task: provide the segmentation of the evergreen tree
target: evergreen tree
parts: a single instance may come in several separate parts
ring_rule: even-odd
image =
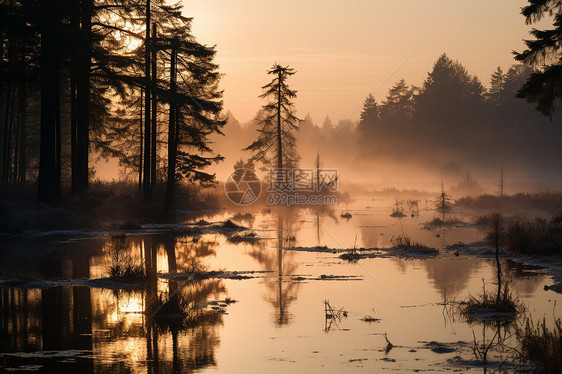
[[[517,98],[524,98],[531,103],[536,103],[536,110],[551,117],[562,96],[562,49],[559,41],[562,39],[562,2],[554,0],[528,0],[529,5],[523,7],[521,13],[525,18],[527,24],[537,23],[547,16],[553,16],[553,28],[546,30],[539,30],[535,28],[530,32],[534,39],[524,41],[527,49],[520,53],[514,52],[515,60],[523,62],[539,70],[532,74],[517,93]]]
[[[424,83],[419,94],[415,96],[415,120],[418,134],[430,138],[432,142],[442,142],[446,144],[453,141],[467,143],[474,143],[474,124],[482,123],[486,107],[484,99],[484,88],[477,77],[470,75],[464,66],[443,54],[439,57]]]
[[[496,105],[500,105],[499,104],[500,97],[504,89],[506,77],[502,70],[499,65],[494,72],[491,77],[490,84],[490,88],[487,94],[487,97],[490,102]]]
[[[295,70],[289,67],[283,67],[275,63],[268,73],[276,76],[271,82],[261,88],[265,91],[259,98],[270,98],[269,102],[264,107],[263,117],[258,119],[259,132],[258,139],[244,149],[252,152],[254,160],[262,162],[266,166],[274,167],[278,169],[297,167],[299,158],[296,151],[295,131],[297,131],[301,120],[294,115],[294,104],[292,100],[296,97],[297,91],[290,89],[286,79],[295,74]]]
[[[360,127],[365,130],[373,127],[380,118],[380,109],[373,95],[369,94],[365,101],[364,100],[362,111],[360,115]]]
[[[414,87],[409,87],[404,79],[401,79],[390,89],[381,109],[381,119],[392,122],[403,122],[412,118],[414,107]]]
[[[459,120],[466,119],[473,115],[478,105],[482,103],[483,99],[484,88],[476,77],[470,75],[464,66],[459,63],[452,60],[445,54],[439,57],[424,83],[420,93],[416,98],[416,105],[417,115],[422,119],[428,120],[435,119],[436,116],[445,120]]]
[[[222,109],[222,92],[218,87],[220,76],[218,69],[218,65],[214,63],[215,49],[198,43],[191,33],[191,19],[183,18],[180,24],[170,24],[162,29],[162,36],[172,40],[177,50],[177,87],[166,99],[166,91],[158,91],[159,95],[165,100],[173,104],[177,109],[176,140],[177,144],[176,177],[180,177],[192,183],[198,183],[203,186],[208,186],[215,183],[215,176],[205,171],[210,165],[223,159],[220,155],[215,155],[210,147],[209,136],[215,133],[222,134],[221,130],[227,119],[219,119],[219,115]]]

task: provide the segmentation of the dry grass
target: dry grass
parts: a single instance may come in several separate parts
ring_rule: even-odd
[[[491,226],[494,222],[496,215],[496,213],[487,213],[489,214],[484,214],[474,218],[473,223],[474,225],[483,226]]]
[[[407,235],[404,233],[396,237],[391,237],[391,242],[394,248],[409,252],[416,252],[414,253],[433,255],[439,254],[439,251],[437,249],[423,245],[413,240]]]
[[[65,188],[60,204],[56,207],[51,207],[36,200],[36,185],[32,184],[20,185],[0,185],[0,232],[13,233],[22,233],[28,230],[42,231],[64,229],[77,229],[138,228],[140,223],[151,221],[164,221],[174,219],[173,215],[165,214],[163,209],[164,195],[164,185],[156,186],[151,202],[147,203],[142,196],[138,188],[137,184],[128,182],[91,182],[88,192],[80,195],[71,195]],[[202,192],[191,186],[179,183],[176,201],[174,207],[178,209],[187,210],[216,208],[219,204],[219,199],[211,189]]]
[[[483,294],[477,297],[471,295],[464,301],[457,304],[458,312],[462,319],[469,322],[475,321],[492,320],[492,321],[503,320],[513,321],[520,314],[524,312],[524,306],[520,300],[509,291],[509,285],[506,283],[501,291],[492,293],[486,292],[484,285]]]
[[[555,320],[555,325],[552,331],[547,328],[545,319],[535,324],[527,318],[524,328],[517,330],[517,336],[521,346],[520,355],[521,359],[528,361],[536,365],[539,365],[544,373],[560,373],[562,370],[562,323],[561,319]]]
[[[232,243],[234,244],[243,243],[255,244],[260,238],[253,232],[246,232],[242,234],[236,234],[232,236],[230,236],[227,240]]]
[[[109,277],[117,281],[129,283],[143,283],[148,277],[142,263],[136,263],[131,255],[131,249],[125,235],[113,235],[106,245],[104,250],[110,258],[110,264],[108,267]]]
[[[440,228],[450,228],[462,225],[465,223],[459,218],[455,217],[446,218],[445,221],[438,217],[437,217],[432,220],[425,223],[424,224],[424,229],[429,230],[434,230]]]
[[[398,207],[394,207],[390,215],[392,217],[397,218],[401,218],[406,217],[406,214],[404,212],[404,208]]]
[[[555,255],[562,253],[562,217],[559,215],[548,220],[544,219],[537,219],[533,221],[523,220],[513,220],[505,227],[503,240],[505,244],[510,251],[515,253]]]
[[[554,213],[562,211],[562,193],[551,193],[536,193],[532,194],[526,193],[521,193],[510,195],[499,196],[486,194],[475,197],[463,197],[454,202],[455,207],[480,210],[484,209],[491,210],[498,210],[516,212],[524,210],[541,210]]]

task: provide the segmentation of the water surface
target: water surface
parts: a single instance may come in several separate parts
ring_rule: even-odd
[[[514,368],[517,343],[514,326],[523,323],[523,317],[512,323],[468,323],[458,316],[450,302],[482,293],[483,287],[492,292],[496,279],[495,260],[445,253],[445,246],[460,242],[469,243],[481,240],[486,230],[470,225],[432,231],[423,229],[423,224],[438,215],[428,202],[419,202],[419,210],[410,211],[404,202],[406,218],[389,217],[395,201],[370,199],[341,204],[332,209],[301,209],[224,210],[186,216],[185,228],[202,219],[219,224],[241,212],[233,221],[251,229],[262,239],[251,243],[232,243],[226,240],[237,232],[208,229],[200,233],[172,232],[153,225],[137,232],[87,234],[81,233],[3,239],[0,269],[1,286],[0,311],[0,367],[4,370],[21,369],[40,372],[229,372],[236,371],[273,373],[322,371],[338,373],[389,370],[451,371],[459,368],[479,372],[489,368]],[[535,320],[545,317],[548,325],[561,314],[556,306],[562,299],[560,295],[542,288],[552,282],[544,270],[529,270],[514,261],[502,260],[503,270],[512,290],[528,308],[526,314]],[[421,243],[440,249],[443,254],[435,258],[412,259],[389,256],[348,263],[331,252],[295,251],[291,247],[366,248],[390,248],[395,237],[404,233]],[[110,265],[116,261],[111,250],[120,245],[127,261],[145,266],[151,275],[145,285],[134,287],[107,281]],[[159,320],[151,315],[155,302],[167,300],[171,294],[187,313],[177,320]],[[241,277],[218,277],[195,280],[184,275],[194,271],[256,271]],[[343,309],[339,319],[325,318],[325,300],[336,309]],[[467,212],[454,213],[468,223],[472,218]],[[342,212],[351,212],[351,219],[340,218]],[[375,322],[362,321],[365,316],[376,318]]]

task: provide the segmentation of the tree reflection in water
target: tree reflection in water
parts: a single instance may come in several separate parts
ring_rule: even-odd
[[[288,240],[294,240],[295,231],[293,227],[294,223],[298,221],[298,211],[295,209],[280,209],[275,210],[277,217],[277,237],[274,242],[274,248],[268,247],[261,243],[251,248],[248,253],[255,261],[259,263],[263,270],[275,272],[276,277],[266,277],[264,281],[267,289],[267,293],[266,300],[271,303],[275,311],[274,321],[279,326],[288,325],[291,320],[291,315],[289,309],[292,302],[296,300],[300,283],[291,281],[290,276],[295,274],[299,264],[295,260],[295,253],[291,251],[286,251],[283,249]]]
[[[219,329],[223,322],[223,313],[201,305],[221,298],[226,292],[223,280],[192,281],[181,285],[174,281],[158,279],[157,273],[193,269],[204,270],[204,259],[215,254],[218,242],[166,235],[130,236],[121,242],[126,244],[126,257],[146,268],[147,280],[134,289],[107,289],[84,287],[55,287],[42,289],[14,288],[0,288],[0,352],[38,352],[33,358],[20,359],[17,355],[0,357],[0,366],[17,367],[21,361],[42,365],[45,370],[55,372],[78,371],[86,373],[100,371],[141,372],[192,372],[203,367],[216,365],[215,351],[219,343]],[[92,241],[88,243],[96,249],[87,251],[67,250],[47,255],[41,259],[37,277],[41,279],[107,278],[111,258],[104,250],[108,241]],[[163,319],[148,319],[144,310],[156,300],[165,300],[177,290],[177,295],[171,300],[170,307],[182,313],[181,323],[172,323]],[[65,359],[51,357],[43,351],[72,352],[74,356]]]
[[[218,328],[223,324],[222,312],[201,306],[211,299],[219,299],[226,291],[223,280],[188,281],[181,284],[173,280],[159,281],[156,276],[155,262],[151,260],[150,280],[146,295],[146,322],[145,332],[149,372],[171,371],[178,372],[191,372],[199,368],[216,365],[215,350],[220,341]],[[175,272],[179,269],[204,271],[203,259],[215,254],[218,243],[210,241],[194,240],[186,237],[178,238],[165,236],[158,242],[151,245],[151,259],[155,258],[154,252],[160,245],[164,247],[168,271]],[[159,290],[158,281],[166,284],[165,290]],[[171,339],[171,360],[168,347]]]

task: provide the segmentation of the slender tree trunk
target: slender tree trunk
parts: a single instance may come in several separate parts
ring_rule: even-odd
[[[139,166],[138,185],[139,191],[142,190],[142,183],[143,161],[143,140],[144,142],[143,135],[143,104],[142,106],[143,100],[143,90],[141,87],[140,92],[140,98],[139,105],[140,109],[139,124],[140,145],[139,160]]]
[[[14,147],[13,161],[11,169],[11,183],[17,183],[18,179],[19,154],[19,150],[20,128],[20,122],[19,118],[20,114],[19,115],[19,111],[17,115],[18,118],[15,124]]]
[[[497,269],[498,287],[497,294],[497,298],[496,302],[499,304],[501,296],[501,288],[502,284],[501,277],[501,266],[499,258],[499,246],[501,226],[501,216],[498,212],[494,216],[494,234],[495,254]]]
[[[76,130],[76,168],[71,172],[77,176],[73,180],[72,189],[74,193],[81,193],[87,191],[89,178],[89,134],[90,102],[90,86],[91,52],[92,45],[91,34],[91,20],[93,9],[93,5],[92,0],[82,0],[81,15],[81,22],[79,56],[77,66],[78,76],[76,82],[77,95],[76,100],[77,107]]]
[[[320,192],[320,172],[321,164],[319,152],[317,152],[316,159],[315,168],[316,166],[316,191],[319,192]]]
[[[283,239],[284,232],[283,223],[283,218],[278,214],[278,224],[277,228],[278,238],[278,254],[277,252],[278,260],[277,268],[278,276],[278,296],[277,294],[279,309],[279,314],[277,322],[280,326],[281,325],[285,324],[286,308],[284,293],[283,288],[283,250],[284,246]]]
[[[2,178],[3,183],[8,183],[9,174],[10,156],[10,142],[11,138],[10,131],[11,123],[10,115],[12,106],[13,96],[13,90],[14,92],[13,84],[8,83],[6,93],[6,103],[4,117],[3,151]]]
[[[158,100],[156,92],[157,76],[157,37],[156,24],[152,24],[152,41],[151,45],[152,49],[152,62],[151,66],[152,70],[152,106],[151,141],[152,145],[151,152],[151,193],[156,185],[156,166],[157,144],[157,114]]]
[[[151,142],[151,93],[150,55],[150,24],[151,20],[150,7],[150,0],[147,0],[146,5],[146,21],[145,44],[145,118],[144,129],[145,127],[144,136],[144,162],[143,185],[143,193],[145,200],[149,201],[151,194],[150,184],[151,180],[150,172],[151,170],[150,156]]]
[[[57,65],[57,70],[58,74],[57,81],[57,86],[56,88],[57,94],[55,97],[55,108],[58,108],[55,113],[55,191],[58,191],[58,200],[61,194],[61,182],[62,174],[61,176],[62,160],[62,140],[61,117],[61,109],[60,89],[61,85],[60,68],[60,51],[57,45],[57,53],[59,61]],[[60,38],[56,41],[60,42]]]
[[[15,159],[15,154],[12,150],[12,145],[13,143],[15,148],[17,141],[17,113],[16,109],[17,95],[17,88],[15,84],[12,84],[12,90],[10,104],[8,124],[7,144],[7,148],[6,173],[7,173],[6,180],[7,183],[13,182],[13,167],[15,167],[12,156],[12,154]],[[15,130],[16,134],[15,139],[13,139],[13,134]]]
[[[21,118],[20,103],[23,93],[22,91],[23,89],[21,84],[18,90],[17,111],[14,107],[14,115],[16,118],[14,122],[15,127],[14,142],[14,147],[12,168],[12,172],[11,183],[18,183],[19,161],[20,152],[21,126]],[[23,82],[23,73],[21,78]]]
[[[277,164],[279,179],[282,175],[281,169],[283,168],[282,147],[282,137],[281,130],[282,132],[281,119],[281,93],[282,77],[282,73],[283,72],[279,71],[278,76],[278,92],[277,115]]]
[[[76,171],[78,167],[77,162],[77,126],[78,128],[77,114],[78,110],[77,105],[77,92],[78,66],[79,52],[78,54],[79,42],[74,42],[71,49],[70,74],[70,92],[71,114],[70,127],[71,125],[71,180],[72,192],[75,193],[75,189],[77,185],[77,180],[78,174]],[[72,37],[80,40],[77,35],[80,35],[80,3],[78,2],[72,5],[71,23]]]
[[[60,198],[60,171],[57,172],[57,152],[60,148],[57,145],[57,128],[61,130],[58,124],[60,111],[60,102],[59,98],[60,92],[59,52],[56,34],[58,27],[57,4],[49,0],[41,0],[41,122],[40,159],[37,196],[41,200],[51,204],[57,204]]]
[[[0,76],[3,76],[4,62],[4,30],[0,27]],[[3,122],[3,126],[1,132],[0,130],[0,135],[2,135],[2,143],[3,147],[2,160],[2,169],[4,165],[4,140],[5,138],[4,133],[6,124],[7,123]],[[0,106],[3,102],[4,90],[4,81],[0,78]],[[7,104],[6,107],[7,109]]]
[[[177,155],[177,142],[175,134],[176,132],[176,107],[174,94],[176,93],[176,65],[177,51],[175,47],[173,47],[171,52],[170,69],[170,89],[171,95],[169,107],[168,147],[168,171],[165,204],[164,208],[167,212],[172,207],[173,203],[175,188],[176,161]]]
[[[27,118],[26,114],[27,106],[27,86],[25,82],[22,82],[20,90],[21,90],[19,99],[20,127],[20,137],[19,144],[20,142],[19,159],[19,177],[18,181],[22,183],[26,183],[27,171],[27,135],[26,122]]]

